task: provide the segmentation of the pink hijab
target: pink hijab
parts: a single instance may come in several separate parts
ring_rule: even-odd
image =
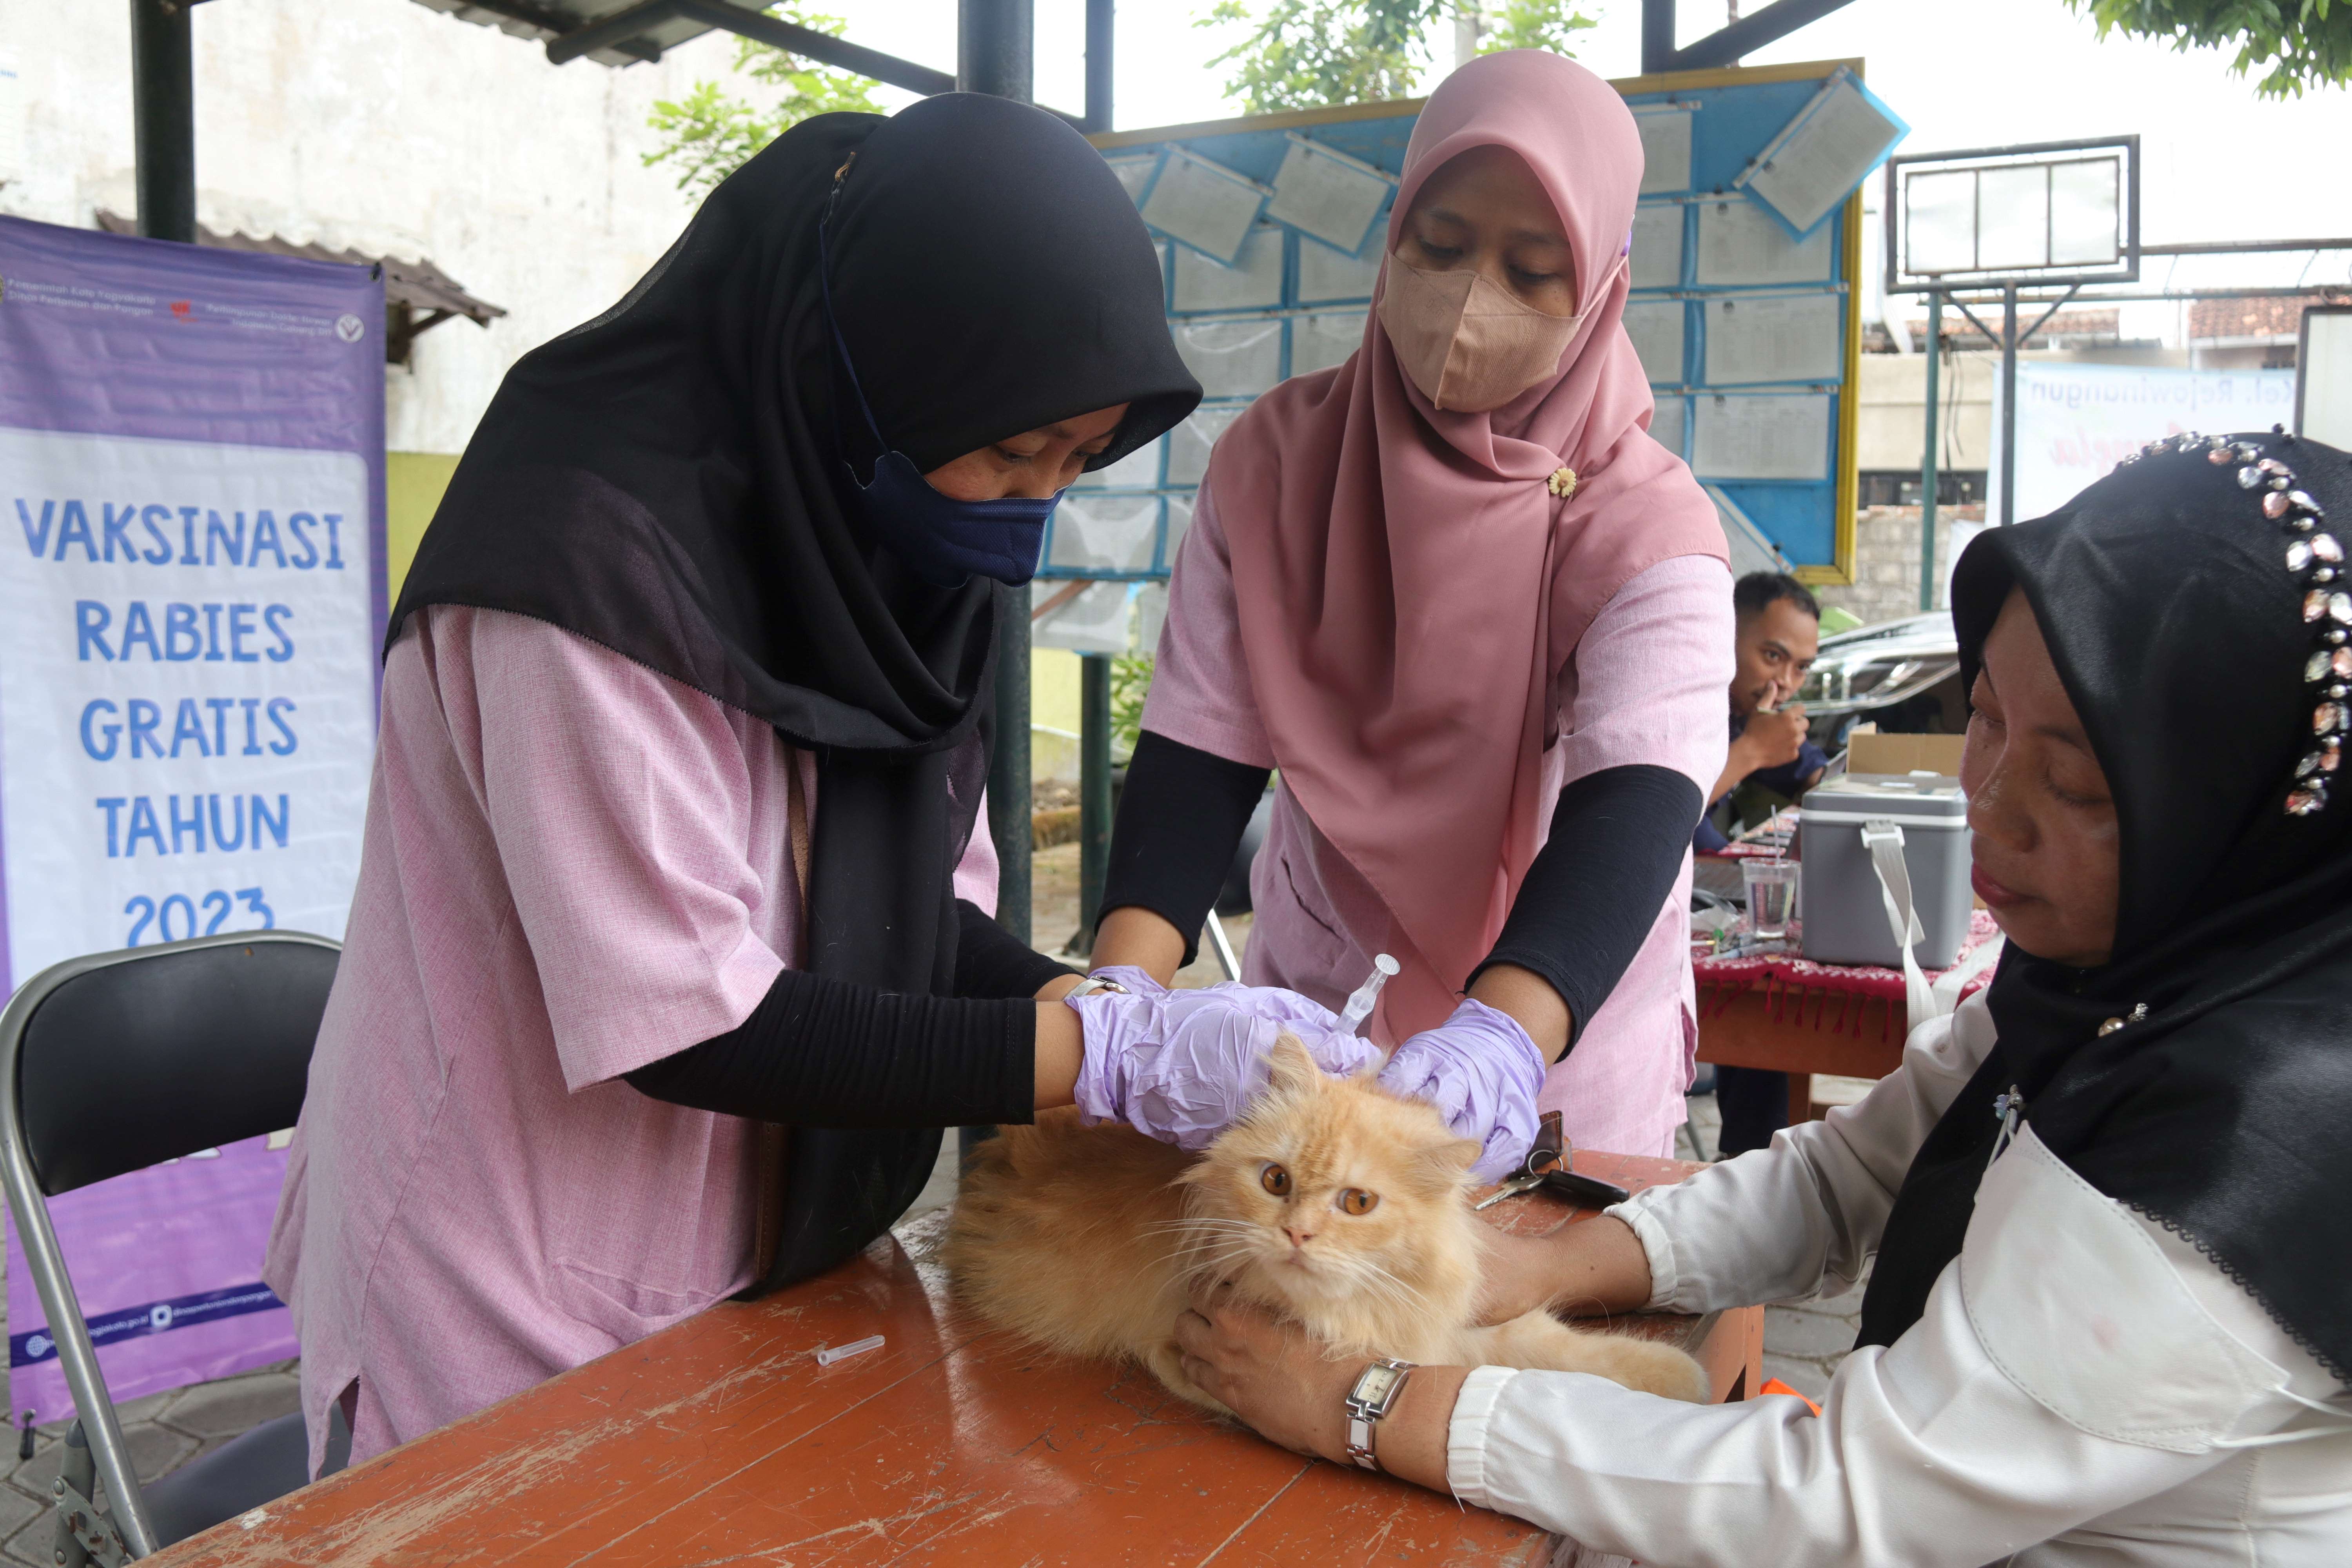
[[[1286,788],[1391,912],[1387,948],[1404,966],[1384,993],[1375,1033],[1391,1042],[1444,1020],[1472,968],[1490,951],[1540,841],[1541,756],[1550,742],[1554,681],[1601,607],[1645,567],[1679,555],[1727,556],[1716,511],[1683,463],[1647,436],[1654,401],[1621,319],[1629,284],[1623,255],[1643,165],[1634,119],[1613,89],[1589,70],[1549,53],[1514,50],[1480,58],[1454,72],[1426,102],[1411,138],[1389,231],[1391,252],[1420,184],[1458,153],[1497,144],[1522,157],[1552,197],[1570,244],[1580,290],[1606,285],[1552,379],[1490,414],[1439,412],[1403,374],[1375,310],[1360,350],[1336,369],[1290,380],[1258,400],[1217,444],[1208,477],[1229,542],[1243,647],[1255,698]],[[1547,482],[1563,466],[1575,474],[1572,496],[1557,499]]]

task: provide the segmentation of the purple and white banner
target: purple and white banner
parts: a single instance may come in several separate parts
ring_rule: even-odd
[[[173,244],[0,218],[0,983],[12,988],[66,957],[218,932],[292,928],[341,938],[358,865],[375,723],[376,647],[383,621],[383,289],[368,268]],[[257,1282],[286,1155],[257,1139],[64,1195],[50,1205],[114,1397],[123,1400],[296,1354],[288,1315]],[[47,1422],[68,1408],[54,1351],[12,1230],[7,1263],[11,1405]]]

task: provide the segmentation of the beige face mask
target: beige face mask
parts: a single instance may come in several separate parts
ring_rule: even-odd
[[[1482,413],[1498,408],[1558,372],[1559,360],[1581,326],[1584,313],[1559,318],[1536,310],[1475,270],[1424,271],[1392,255],[1379,314],[1404,371],[1438,409]],[[1587,297],[1601,298],[1609,279]]]

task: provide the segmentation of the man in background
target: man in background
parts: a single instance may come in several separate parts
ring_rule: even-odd
[[[1735,587],[1737,668],[1730,690],[1730,746],[1726,767],[1709,794],[1708,811],[1695,834],[1695,847],[1703,852],[1721,849],[1728,841],[1715,819],[1718,809],[1743,783],[1793,800],[1819,780],[1830,759],[1808,739],[1805,709],[1790,702],[1818,655],[1821,607],[1810,591],[1787,574],[1754,573],[1739,579]]]
[[[1728,841],[1715,816],[1742,784],[1793,800],[1819,781],[1830,759],[1808,739],[1804,709],[1790,702],[1818,655],[1821,607],[1812,594],[1785,574],[1756,573],[1740,578],[1735,588],[1737,668],[1729,694],[1731,739],[1727,763],[1710,794],[1708,813],[1698,824],[1693,844],[1701,852],[1722,849]],[[1788,1079],[1783,1073],[1717,1066],[1714,1070],[1722,1123],[1719,1149],[1724,1157],[1768,1146],[1773,1132],[1788,1123]]]

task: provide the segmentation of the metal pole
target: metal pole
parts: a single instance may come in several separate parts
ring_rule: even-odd
[[[1034,851],[1031,767],[1031,647],[1028,632],[1028,590],[1002,586],[997,590],[999,622],[994,687],[995,734],[988,777],[990,827],[1000,866],[996,920],[1007,931],[1026,942],[1032,940],[1032,857]]]
[[[1091,952],[1106,875],[1112,823],[1111,778],[1111,692],[1113,660],[1108,654],[1082,655],[1080,837],[1081,848],[1079,951]]]
[[[1943,298],[1940,292],[1929,292],[1927,340],[1925,441],[1922,462],[1922,556],[1918,607],[1923,614],[1933,610],[1936,586],[1935,547],[1939,478],[1940,415],[1939,379]]]
[[[991,830],[999,858],[998,923],[1024,942],[1032,941],[1032,829],[1030,592],[1024,588],[1001,588],[998,594],[999,622],[995,689],[995,745],[989,773]],[[1032,100],[1034,35],[1031,0],[959,0],[958,89]]]
[[[2004,322],[2002,341],[2002,426],[2000,434],[2001,452],[2002,498],[2000,522],[2004,527],[2015,521],[2016,438],[2016,385],[2018,306],[2018,290],[2016,283],[2004,285]]]
[[[146,237],[192,243],[196,240],[196,217],[191,12],[194,0],[131,0],[132,89],[134,118],[134,176],[138,232]]]
[[[1103,133],[1113,129],[1114,103],[1114,25],[1115,0],[1087,0],[1085,25],[1085,94],[1084,117],[1088,132]]]
[[[1675,50],[1675,0],[1643,0],[1641,68],[1644,74],[1665,72],[1673,68]]]
[[[959,0],[958,89],[1034,101],[1034,16],[1031,0]]]

